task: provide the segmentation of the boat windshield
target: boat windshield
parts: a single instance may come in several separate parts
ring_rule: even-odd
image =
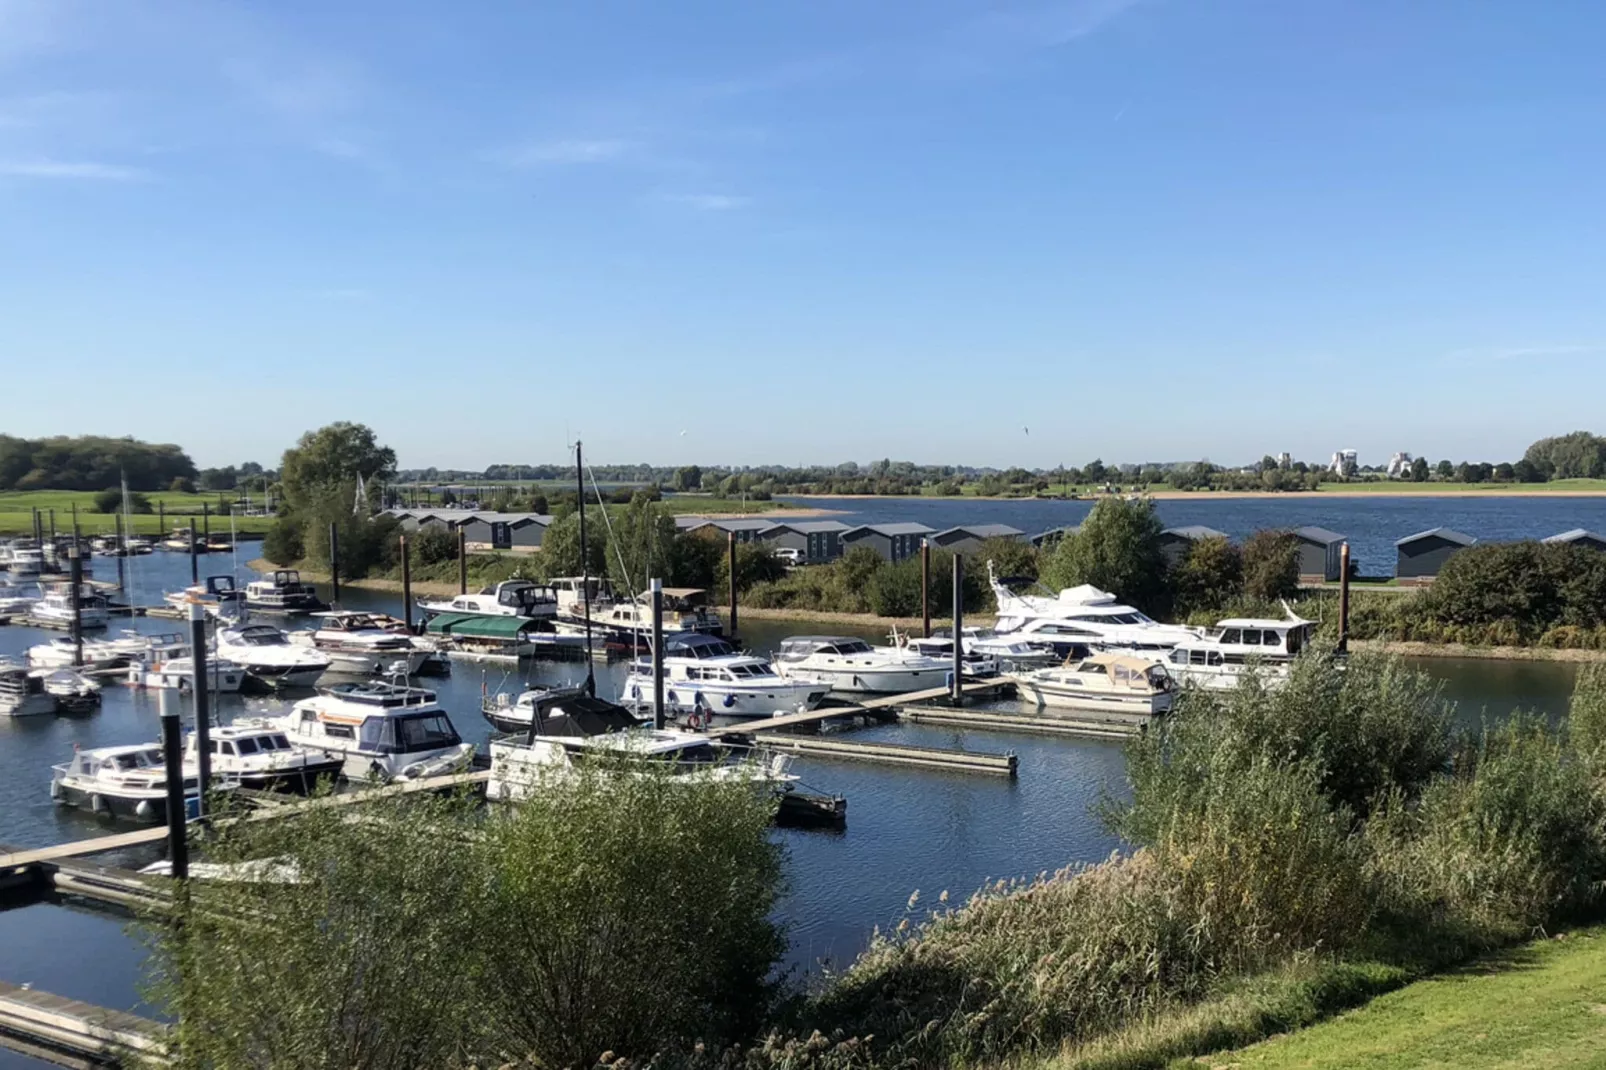
[[[265,627],[259,630],[251,629],[236,633],[238,640],[245,645],[260,646],[287,645],[288,639],[275,629]]]
[[[843,640],[822,649],[823,653],[854,654],[866,654],[874,652],[869,643],[863,640]]]
[[[398,749],[404,752],[454,746],[461,742],[455,729],[446,715],[442,713],[436,713],[397,718],[395,724],[398,741]]]

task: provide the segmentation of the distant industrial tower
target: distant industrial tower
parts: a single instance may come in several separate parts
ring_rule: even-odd
[[[1287,470],[1291,469],[1293,461],[1290,452],[1284,451],[1278,454],[1277,459],[1278,469]]]
[[[1334,474],[1342,476],[1351,476],[1355,474],[1358,467],[1357,463],[1358,453],[1353,449],[1340,449],[1333,454],[1331,464],[1331,470]]]
[[[1387,474],[1389,478],[1401,478],[1408,475],[1413,461],[1412,453],[1400,451],[1393,454],[1389,463]]]

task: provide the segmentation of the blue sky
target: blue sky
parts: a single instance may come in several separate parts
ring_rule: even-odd
[[[184,443],[201,464],[273,459],[299,432],[339,418],[369,422],[409,466],[555,460],[578,432],[597,461],[796,463],[893,458],[1006,465],[1205,457],[1231,463],[1283,449],[1314,458],[1346,445],[1379,462],[1392,450],[1496,461],[1536,437],[1600,424],[1606,362],[1606,80],[1599,74],[1606,5],[1577,0],[1532,3],[1239,0],[567,2],[0,0],[0,342],[10,434],[109,432]]]

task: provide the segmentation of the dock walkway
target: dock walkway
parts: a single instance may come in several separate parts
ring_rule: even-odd
[[[161,1059],[165,1054],[164,1028],[157,1021],[5,982],[0,982],[0,1032],[74,1055],[87,1057],[91,1062],[119,1064],[126,1060]],[[37,1053],[48,1059],[48,1052]]]
[[[707,729],[706,734],[711,738],[751,735],[756,732],[765,732],[816,723],[838,717],[848,717],[891,710],[904,705],[931,701],[948,697],[951,692],[947,686],[922,691],[880,696],[847,706],[817,708],[812,710],[772,717],[755,719],[738,724]],[[963,694],[991,693],[1010,686],[1007,682],[998,680],[983,680],[961,685]]]

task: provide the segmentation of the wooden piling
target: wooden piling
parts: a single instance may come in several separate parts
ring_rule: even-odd
[[[69,577],[71,589],[70,602],[72,616],[71,634],[74,645],[74,655],[73,666],[80,669],[83,664],[83,643],[81,613],[81,597],[82,569],[79,546],[76,537],[69,549]]]
[[[962,705],[964,692],[962,688],[963,668],[963,644],[962,640],[963,618],[963,581],[964,559],[962,554],[956,552],[951,555],[952,569],[953,631],[952,700],[955,706]]]
[[[202,605],[192,603],[189,608],[190,637],[191,641],[192,693],[195,718],[195,736],[197,744],[198,792],[199,806],[204,817],[211,777],[209,682],[207,676],[207,644],[205,610]]]
[[[929,540],[923,538],[921,542],[921,605],[923,638],[930,638],[932,633],[931,624],[930,599],[930,568],[931,562]]]
[[[412,608],[410,562],[410,552],[407,535],[400,535],[399,540],[399,550],[401,559],[402,581],[402,595],[405,625],[408,632],[412,633]]]
[[[1337,651],[1341,653],[1347,652],[1347,645],[1349,626],[1350,596],[1350,550],[1348,541],[1341,542],[1340,553],[1341,574],[1340,578],[1339,619]]]
[[[457,530],[458,538],[458,552],[459,594],[467,594],[467,564],[466,541],[466,526],[460,525]]]
[[[730,531],[728,535],[728,581],[729,621],[728,636],[732,641],[736,640],[738,631],[738,595],[737,572],[737,543],[735,531]]]
[[[181,881],[188,876],[187,829],[186,822],[181,727],[177,711],[167,712],[167,689],[159,691],[167,798],[167,833],[169,856],[174,878]]]
[[[664,701],[664,658],[662,621],[663,599],[662,579],[655,578],[651,582],[652,622],[651,635],[651,664],[653,675],[653,716],[655,729],[663,731],[666,723]]]

